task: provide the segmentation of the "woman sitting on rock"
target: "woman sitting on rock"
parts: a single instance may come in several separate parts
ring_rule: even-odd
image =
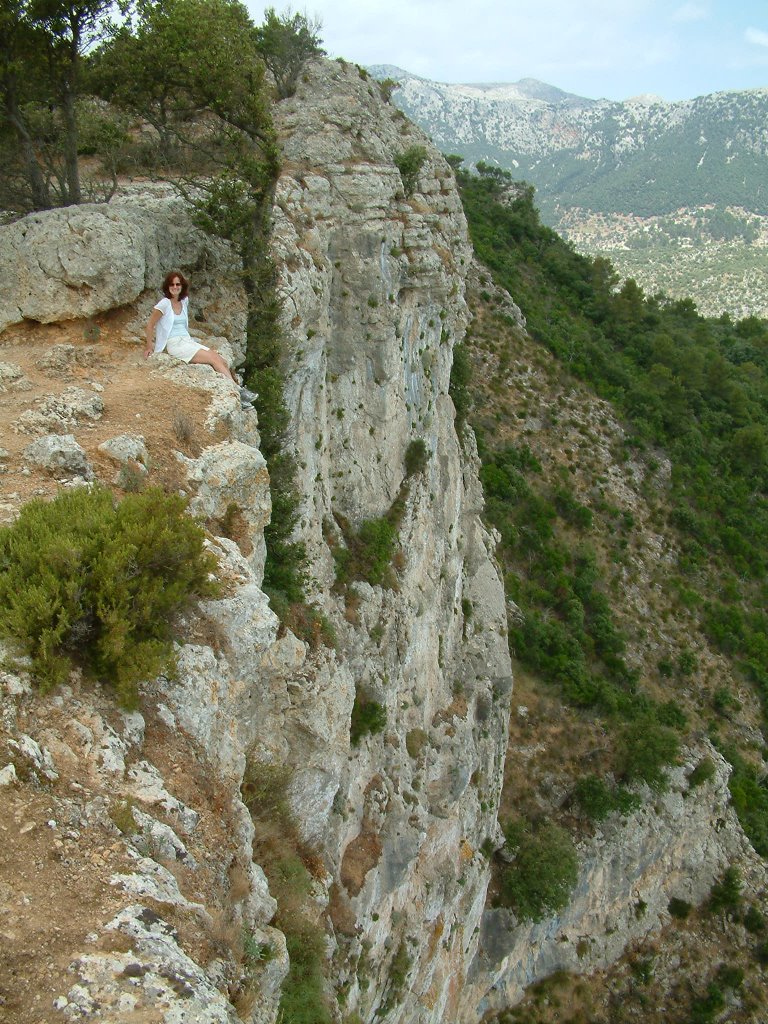
[[[179,271],[171,271],[164,278],[162,289],[165,296],[155,305],[146,329],[145,358],[165,350],[171,355],[188,363],[209,365],[217,372],[238,385],[223,357],[216,351],[200,344],[189,335],[188,324],[188,281]]]

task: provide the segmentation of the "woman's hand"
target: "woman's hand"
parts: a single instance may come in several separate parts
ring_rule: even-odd
[[[154,337],[156,325],[162,317],[162,312],[157,309],[153,309],[146,330],[146,342],[144,352],[144,358],[147,359],[154,352]]]

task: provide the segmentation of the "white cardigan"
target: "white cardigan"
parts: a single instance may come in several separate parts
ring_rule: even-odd
[[[155,305],[154,309],[161,311],[163,315],[156,325],[155,348],[155,353],[161,352],[165,349],[169,335],[173,325],[174,319],[174,314],[171,299],[164,297]],[[188,303],[188,298],[181,299],[183,313],[186,308]]]

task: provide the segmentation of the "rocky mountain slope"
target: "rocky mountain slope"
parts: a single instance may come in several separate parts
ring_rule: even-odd
[[[497,165],[534,184],[544,219],[585,253],[609,255],[624,276],[634,276],[650,294],[661,289],[679,297],[692,296],[705,314],[765,315],[765,240],[767,144],[764,128],[768,90],[725,92],[672,103],[648,95],[620,102],[584,99],[528,79],[513,85],[451,85],[424,80],[392,66],[376,66],[373,74],[400,82],[393,101],[429,134],[442,153],[456,153],[473,163],[481,160]]]
[[[768,190],[765,175],[768,140],[762,127],[768,102],[768,89],[720,93],[672,103],[647,95],[621,102],[583,99],[528,80],[514,85],[449,85],[427,81],[392,67],[374,67],[376,77],[391,77],[402,84],[395,94],[397,102],[413,120],[422,125],[444,152],[457,152],[474,161],[482,159],[517,169],[522,177],[536,185],[543,210],[555,199],[563,206],[582,206],[597,212],[620,212],[644,216],[667,214],[680,208],[727,201],[759,213],[768,213]]]
[[[290,970],[317,934],[325,991],[339,1020],[471,1024],[520,1000],[529,985],[561,969],[588,973],[615,961],[630,943],[666,927],[671,894],[698,903],[726,864],[739,860],[751,893],[763,884],[761,868],[727,805],[724,764],[690,802],[684,771],[702,752],[694,739],[665,799],[581,842],[578,886],[568,908],[533,926],[488,905],[492,851],[503,846],[497,819],[500,801],[526,786],[538,723],[509,731],[512,684],[505,597],[484,512],[473,437],[457,434],[449,387],[454,347],[467,332],[473,256],[451,168],[431,145],[409,196],[395,160],[426,140],[356,67],[321,61],[308,66],[295,96],[275,108],[284,157],[275,197],[272,244],[283,302],[291,437],[300,464],[301,534],[311,558],[311,600],[330,625],[334,641],[305,643],[280,625],[261,588],[270,490],[255,417],[209,369],[175,365],[167,355],[141,359],[142,332],[163,268],[178,264],[192,277],[196,331],[237,361],[244,345],[243,298],[228,250],[198,233],[178,199],[141,185],[111,203],[33,215],[1,230],[0,245],[5,290],[0,347],[7,435],[0,486],[6,522],[27,499],[96,478],[125,492],[147,481],[185,492],[207,528],[225,590],[177,622],[177,672],[145,683],[138,711],[122,713],[102,687],[74,673],[67,686],[43,695],[7,651],[1,678],[0,998],[9,1021],[275,1022]],[[336,582],[338,554],[362,525],[386,515],[399,502],[397,546],[386,580]],[[355,707],[380,706],[383,728],[353,731]],[[506,386],[520,393],[535,385],[525,357]],[[413,442],[422,442],[422,470],[408,473],[405,456]]]

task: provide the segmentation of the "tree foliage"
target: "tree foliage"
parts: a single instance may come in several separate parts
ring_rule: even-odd
[[[420,145],[414,145],[402,152],[395,155],[394,161],[400,173],[405,195],[410,196],[416,190],[420,171],[428,156],[426,148]]]
[[[80,102],[87,93],[86,76],[87,53],[108,30],[111,14],[118,5],[111,0],[5,0],[0,10],[0,167],[5,173],[0,198],[11,210],[38,209],[79,203],[83,197],[78,159],[81,127]]]
[[[161,154],[169,166],[208,163],[208,169],[218,170],[236,163],[239,173],[233,176],[263,185],[271,180],[277,161],[269,100],[264,87],[264,68],[255,43],[254,27],[244,6],[235,0],[138,0],[134,19],[118,28],[94,56],[92,80],[100,94],[144,119],[155,130]],[[230,236],[238,227],[231,224],[227,226]]]
[[[264,23],[255,30],[256,46],[265,64],[274,77],[278,96],[281,100],[294,94],[301,68],[308,60],[325,52],[321,47],[320,30],[320,21],[309,19],[305,14],[293,13],[289,8],[279,15],[271,7],[264,10]]]

